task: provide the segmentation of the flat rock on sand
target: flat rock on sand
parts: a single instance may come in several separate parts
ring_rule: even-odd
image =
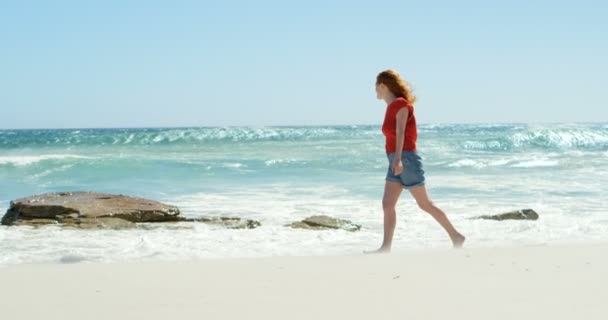
[[[126,227],[126,223],[118,222],[107,218],[118,218],[132,223],[141,222],[151,222],[180,221],[180,212],[178,208],[155,201],[141,198],[92,192],[60,192],[58,193],[49,193],[32,196],[12,201],[9,209],[1,221],[3,225],[27,224],[40,225],[57,223],[77,225],[106,224],[120,227]]]

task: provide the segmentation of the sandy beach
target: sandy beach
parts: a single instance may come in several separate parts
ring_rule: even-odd
[[[9,319],[266,319],[592,319],[605,319],[608,315],[607,296],[608,273],[607,244],[573,244],[569,245],[487,249],[442,250],[399,252],[388,255],[375,255],[316,257],[286,257],[208,260],[181,262],[154,262],[97,264],[18,265],[0,269],[2,318]]]

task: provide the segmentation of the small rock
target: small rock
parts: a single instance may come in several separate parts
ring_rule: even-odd
[[[471,218],[474,219],[482,219],[502,221],[503,220],[537,220],[539,217],[538,213],[531,209],[523,209],[521,210],[513,211],[501,214],[493,215],[484,215]]]
[[[87,260],[84,257],[76,255],[65,255],[67,256],[62,256],[59,260],[60,263],[68,264],[72,263],[76,263],[81,262]]]
[[[182,221],[199,222],[216,225],[220,225],[226,227],[230,229],[253,229],[262,225],[259,221],[247,219],[242,219],[238,217],[199,217],[201,218],[187,219]]]
[[[288,225],[287,226],[294,228],[310,229],[314,230],[327,229],[342,229],[348,231],[356,231],[360,230],[361,226],[353,223],[350,221],[331,217],[327,216],[319,215],[315,216],[309,217],[299,222],[295,222]]]

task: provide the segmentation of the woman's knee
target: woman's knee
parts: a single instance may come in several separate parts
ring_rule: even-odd
[[[428,212],[434,209],[435,206],[434,205],[431,201],[426,201],[424,202],[417,202],[419,208],[426,212]]]
[[[383,210],[394,210],[396,206],[396,202],[392,201],[389,199],[383,199],[382,204],[382,205]]]

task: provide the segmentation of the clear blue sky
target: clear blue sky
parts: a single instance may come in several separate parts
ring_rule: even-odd
[[[419,98],[416,108],[418,122],[425,123],[608,121],[607,87],[608,83],[608,7],[605,1],[434,1],[149,1],[4,1],[0,5],[0,128],[43,128],[280,125],[378,124],[383,120],[384,105],[375,99],[374,84],[376,74],[383,69],[396,68],[412,83]]]

